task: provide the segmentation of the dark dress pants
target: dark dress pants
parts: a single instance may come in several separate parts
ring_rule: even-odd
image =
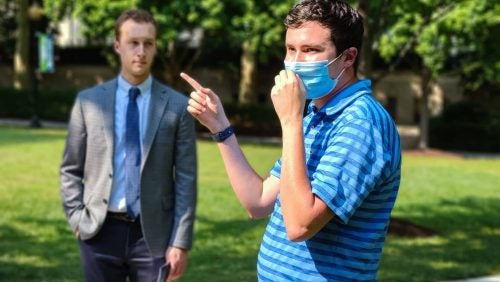
[[[107,216],[104,225],[96,236],[88,240],[79,240],[81,252],[85,281],[90,282],[126,282],[128,277],[130,282],[156,282],[159,269],[165,262],[165,257],[153,258],[147,248],[146,243],[141,230],[141,225],[139,220],[132,222],[118,219]]]

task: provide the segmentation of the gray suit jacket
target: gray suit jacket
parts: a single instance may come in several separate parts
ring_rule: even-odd
[[[153,256],[158,257],[163,256],[168,245],[190,249],[192,242],[196,200],[197,171],[196,144],[194,120],[187,111],[187,97],[153,80],[150,103],[149,118],[142,148],[143,154],[141,168],[141,187],[140,198],[142,230],[148,246]],[[81,91],[76,98],[71,114],[66,145],[60,170],[61,185],[60,190],[65,213],[73,230],[79,230],[81,240],[89,239],[96,235],[102,226],[107,213],[113,178],[114,134],[114,109],[117,80],[115,79],[103,84]]]

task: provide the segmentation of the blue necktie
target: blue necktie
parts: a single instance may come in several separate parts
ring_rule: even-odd
[[[129,100],[127,108],[126,121],[125,149],[126,153],[125,162],[126,184],[126,196],[127,212],[129,216],[135,219],[139,213],[140,180],[140,171],[141,157],[139,123],[139,113],[136,99],[140,93],[140,89],[133,87],[129,91]]]

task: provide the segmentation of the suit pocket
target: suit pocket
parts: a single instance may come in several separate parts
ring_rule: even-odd
[[[78,228],[79,230],[79,222],[80,224],[82,214],[84,210],[84,207],[80,208],[79,208],[74,211],[69,218],[69,223],[73,231],[76,231]]]

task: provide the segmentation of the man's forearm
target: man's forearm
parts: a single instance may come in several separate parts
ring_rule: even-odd
[[[255,218],[260,218],[268,215],[272,210],[272,203],[273,205],[276,194],[270,200],[264,192],[263,178],[257,174],[248,162],[237,142],[238,141],[234,134],[223,142],[218,142],[218,147],[222,156],[229,179],[233,189],[237,197],[243,206],[247,211],[250,217]]]
[[[313,194],[307,171],[305,156],[305,151],[302,124],[300,120],[293,126],[288,126],[283,128],[283,152],[281,176],[281,183],[282,187],[280,191],[283,216],[289,239],[295,241],[301,241],[309,238],[318,232],[324,225],[331,218],[332,214],[323,202]]]

